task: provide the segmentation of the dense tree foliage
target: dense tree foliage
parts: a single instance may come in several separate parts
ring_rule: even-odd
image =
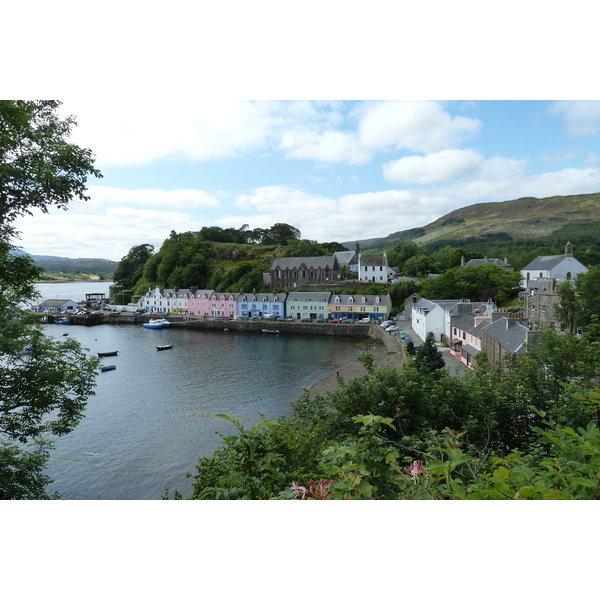
[[[445,272],[434,279],[425,281],[420,287],[421,296],[432,299],[455,298],[465,298],[475,301],[486,301],[490,298],[500,304],[516,294],[520,286],[521,277],[519,272],[511,272],[497,265],[489,263],[470,267],[456,267]]]
[[[12,242],[17,233],[11,225],[17,216],[29,214],[34,207],[46,212],[51,205],[65,208],[73,197],[87,200],[85,184],[88,175],[101,176],[94,167],[91,152],[68,143],[67,139],[75,123],[72,117],[61,120],[56,113],[60,103],[47,101],[36,102],[2,101],[0,105],[0,499],[48,498],[44,488],[50,481],[42,472],[48,457],[49,443],[46,436],[66,434],[74,428],[83,416],[87,399],[93,392],[98,361],[88,357],[74,340],[55,341],[45,335],[42,328],[31,315],[22,310],[22,303],[36,298],[34,283],[41,273],[29,256],[16,252]]]
[[[127,255],[121,259],[113,276],[115,284],[127,289],[133,289],[143,276],[145,264],[152,255],[154,251],[154,247],[149,244],[143,244],[132,247]]]
[[[588,272],[577,275],[573,286],[572,282],[565,282],[559,287],[558,292],[560,299],[559,303],[554,309],[557,317],[564,327],[574,334],[577,330],[588,328],[600,319],[600,267],[591,267]]]

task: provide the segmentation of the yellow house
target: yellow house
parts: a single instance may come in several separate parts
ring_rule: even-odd
[[[331,318],[350,318],[355,320],[365,318],[369,318],[376,321],[382,321],[387,319],[391,311],[392,306],[391,297],[388,295],[340,295],[332,294],[329,301],[328,311]]]

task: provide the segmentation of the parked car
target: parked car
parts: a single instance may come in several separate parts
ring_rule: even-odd
[[[299,321],[306,323],[308,323],[312,322],[312,319],[311,318],[303,318]]]
[[[289,320],[285,317],[281,317],[281,316],[274,319],[278,322],[285,322]]]
[[[359,320],[358,323],[362,324],[366,324],[370,323],[371,318],[367,317]]]
[[[319,318],[314,321],[317,323],[327,323],[328,321],[328,319],[326,318]]]
[[[393,324],[393,322],[389,320],[388,320],[381,322],[379,326],[383,329],[384,329],[389,326]]]
[[[330,319],[329,322],[332,323],[341,323],[342,321],[341,317],[336,319]]]
[[[390,325],[392,326],[388,326],[385,330],[387,332],[392,332],[397,331],[399,330],[398,326],[394,325]]]

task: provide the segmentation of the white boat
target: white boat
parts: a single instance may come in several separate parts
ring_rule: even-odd
[[[147,328],[156,329],[166,328],[171,326],[171,323],[167,320],[163,318],[159,318],[155,319],[150,319],[148,323],[143,323],[143,327]]]

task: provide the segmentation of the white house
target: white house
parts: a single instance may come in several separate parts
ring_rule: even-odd
[[[411,326],[415,333],[423,340],[425,340],[428,332],[433,333],[435,341],[440,341],[442,336],[445,332],[446,313],[445,306],[441,303],[452,302],[455,304],[460,300],[446,301],[433,301],[422,298],[412,305],[411,320]]]
[[[521,270],[522,279],[521,284],[522,288],[527,288],[527,284],[531,280],[540,278],[569,280],[574,278],[578,274],[587,272],[587,268],[573,256],[573,248],[570,242],[566,243],[564,255],[544,256],[537,257]]]
[[[387,283],[391,277],[396,276],[396,270],[388,266],[386,253],[384,252],[382,256],[364,256],[359,253],[358,260],[358,277],[360,281],[383,283]]]

